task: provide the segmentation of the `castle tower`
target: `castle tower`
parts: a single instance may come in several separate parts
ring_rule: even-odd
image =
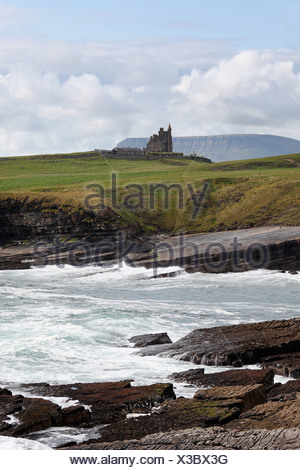
[[[172,137],[172,131],[170,123],[169,124],[167,132],[167,152],[173,152]]]
[[[169,123],[168,130],[166,131],[162,128],[159,129],[158,134],[154,134],[154,135],[150,137],[150,139],[147,144],[147,149],[156,151],[169,152],[173,152],[172,139],[172,131],[171,126]]]

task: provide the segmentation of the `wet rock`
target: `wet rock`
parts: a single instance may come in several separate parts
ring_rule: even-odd
[[[199,364],[240,367],[244,364],[254,364],[264,362],[264,357],[276,356],[279,354],[292,354],[300,352],[300,319],[285,320],[269,321],[256,323],[242,324],[204,329],[198,329],[193,331],[186,336],[171,345],[151,346],[142,349],[138,354],[145,355],[162,355]]]
[[[255,428],[242,436],[249,436],[250,441],[254,438],[253,445],[259,447],[260,439],[254,439],[257,433],[256,428],[261,428],[265,426],[270,429],[279,427],[280,420],[285,426],[285,420],[282,421],[283,413],[287,412],[287,421],[293,413],[294,418],[287,427],[296,427],[298,422],[296,415],[297,404],[295,400],[288,402],[288,407],[284,409],[282,403],[266,403],[266,395],[263,385],[250,385],[246,386],[216,387],[211,389],[198,391],[194,399],[180,398],[175,401],[167,403],[150,416],[145,416],[113,424],[103,430],[101,438],[96,443],[85,448],[102,448],[100,442],[114,442],[115,449],[125,448],[121,442],[136,439],[147,439],[150,446],[153,433],[166,433],[173,431],[173,435],[180,435],[184,429],[188,429],[187,435],[191,435],[191,430],[194,426],[205,428],[221,424],[229,428],[230,442],[234,442],[234,438],[239,435],[239,429]],[[275,448],[284,448],[284,438],[287,434],[286,430],[281,432],[282,440],[278,433],[272,434],[272,441]],[[174,449],[178,448],[174,442],[164,443],[160,440],[161,449],[166,448]],[[242,446],[235,448],[248,448],[246,443],[242,445],[243,439],[236,439],[236,445]],[[220,447],[226,447],[227,438],[222,441],[218,440]],[[265,431],[264,437],[268,443],[269,432]],[[190,448],[190,441],[184,440],[186,448]],[[275,411],[279,411],[279,417],[273,417]],[[206,428],[205,435],[209,435],[210,430]],[[143,448],[144,441],[136,448]],[[202,448],[203,441],[199,441]],[[116,446],[115,441],[120,441]],[[161,438],[166,434],[160,434]],[[158,445],[157,441],[152,445]]]
[[[190,369],[186,371],[178,372],[171,374],[168,378],[173,381],[180,382],[184,382],[197,385],[201,385],[205,382],[205,378],[203,377],[206,377],[204,368],[199,368],[195,369]]]
[[[172,343],[172,342],[167,333],[158,333],[154,334],[150,334],[138,335],[130,338],[129,341],[133,343],[134,343],[134,347],[139,348],[148,347],[146,346],[161,344],[168,344]]]
[[[218,406],[233,408],[234,407],[239,408],[240,411],[246,411],[258,404],[265,403],[266,399],[265,388],[261,385],[248,385],[244,386],[228,386],[216,387],[205,390],[199,390],[194,397],[204,403],[214,403]]]
[[[300,427],[300,380],[290,381],[283,385],[281,384],[276,384],[270,389],[266,395],[268,402],[256,406],[241,414],[239,420],[227,424],[226,427],[233,429],[275,429],[284,428],[288,429],[294,427]]]
[[[87,423],[90,425],[90,413],[84,406],[78,405],[80,406],[73,406],[61,409],[60,413],[60,417],[58,419],[54,424],[56,426],[70,426],[72,427],[81,425]]]
[[[10,430],[12,426],[10,416],[15,414],[17,412],[22,410],[23,397],[19,395],[14,396],[7,394],[0,394],[0,434],[5,434],[6,431]]]
[[[21,395],[0,395],[0,434],[7,435],[15,437],[46,429],[52,426],[78,426],[89,422],[90,414],[83,406],[75,406],[63,409],[59,406],[48,400],[37,398],[26,398]]]
[[[21,395],[0,394],[0,433],[4,435],[22,436],[55,426],[78,426],[90,427],[100,424],[110,424],[101,430],[101,436],[94,445],[118,441],[136,440],[137,445],[143,445],[138,440],[147,439],[150,447],[152,433],[161,433],[162,438],[172,432],[182,435],[184,429],[188,429],[190,434],[194,432],[194,428],[208,428],[222,425],[228,430],[224,431],[224,440],[213,438],[214,445],[227,446],[229,442],[246,449],[248,444],[242,445],[243,439],[235,440],[239,433],[246,433],[255,449],[262,442],[273,442],[274,448],[283,448],[289,428],[300,427],[300,380],[291,381],[284,385],[278,384],[270,386],[273,376],[272,371],[262,370],[253,371],[252,381],[256,378],[266,384],[246,383],[242,385],[236,385],[239,376],[243,382],[249,381],[249,376],[243,374],[250,371],[232,370],[231,380],[234,385],[220,386],[198,390],[193,399],[181,398],[175,399],[172,384],[158,384],[142,387],[132,387],[130,381],[104,383],[59,385],[51,386],[45,383],[27,385],[28,389],[44,396],[68,397],[81,401],[79,405],[63,408],[46,399],[38,398],[25,398]],[[163,440],[164,444],[152,444],[174,449],[184,444],[189,448],[188,442],[184,436],[183,440],[173,444]],[[258,441],[255,437],[261,429],[275,430],[282,427],[286,429],[271,436],[268,430]],[[142,412],[142,416],[126,419],[126,414],[131,411]],[[281,439],[281,447],[276,447],[277,443],[275,438]],[[90,413],[82,404],[90,406]],[[208,375],[200,372],[197,377]],[[210,435],[211,430],[207,429],[206,435]],[[72,445],[72,449],[81,447]],[[200,437],[199,443],[203,442]]]
[[[195,425],[205,427],[224,423],[237,417],[240,413],[240,408],[236,405],[236,401],[232,400],[224,401],[226,400],[210,398],[201,400],[200,398],[195,396],[193,399],[183,398],[182,397],[172,403],[164,405],[160,411],[158,416],[166,417],[168,421],[173,422],[174,429],[182,429],[188,427],[192,427]]]
[[[267,388],[271,387],[273,384],[274,371],[267,369],[263,370],[259,369],[244,369],[228,370],[223,372],[204,374],[204,369],[190,369],[190,370],[172,374],[169,378],[172,380],[179,382],[185,382],[199,386],[204,387],[229,386],[240,385],[245,385],[262,384]]]
[[[22,403],[22,410],[14,414],[14,417],[20,421],[20,424],[16,425],[12,432],[12,436],[19,436],[51,427],[54,423],[58,421],[59,416],[60,408],[59,406],[47,400],[39,399],[24,399]]]
[[[290,353],[278,355],[274,356],[264,357],[262,367],[272,369],[274,372],[276,374],[297,379],[300,378],[300,352],[295,353]]]
[[[268,401],[282,401],[293,400],[297,399],[297,394],[300,394],[300,380],[292,380],[290,381],[289,381],[284,384],[277,383],[268,391],[267,396]]]
[[[247,228],[237,225],[235,230],[228,230],[228,226],[219,227],[223,231],[203,234],[189,234],[182,250],[182,235],[177,235],[166,237],[164,245],[155,245],[153,251],[161,263],[170,261],[170,246],[172,250],[172,266],[182,266],[189,272],[214,272],[212,273],[247,271],[260,263],[260,267],[278,270],[300,270],[300,250],[299,227],[265,227]],[[268,255],[262,260],[260,249],[253,248],[256,243],[262,245],[267,249]],[[147,267],[152,268],[157,264],[154,255],[152,260],[144,260],[143,264]],[[236,237],[239,241],[240,246],[238,250],[234,249],[232,241]],[[225,248],[221,250],[226,252],[226,259],[222,261],[222,257],[218,244]],[[209,256],[207,256],[207,246],[213,247],[209,251]],[[246,252],[251,252],[250,261],[249,256],[245,256]]]
[[[157,409],[152,411],[152,414],[126,420],[117,423],[113,423],[102,431],[100,441],[108,441],[132,439],[140,439],[148,434],[173,430],[191,428],[195,426],[202,427],[206,427],[223,424],[238,418],[242,412],[259,403],[265,402],[264,387],[261,385],[251,385],[249,386],[221,387],[197,392],[194,399],[180,397],[175,401],[167,402]]]
[[[22,385],[32,392],[38,395],[60,397],[68,397],[74,400],[78,400],[81,404],[89,406],[91,411],[91,422],[93,425],[98,424],[105,424],[113,422],[117,422],[125,419],[128,412],[138,412],[147,413],[154,407],[166,400],[172,400],[176,398],[174,393],[172,384],[156,384],[148,386],[140,386],[132,387],[130,380],[126,381],[101,383],[81,383],[51,386],[47,384],[34,384]]]
[[[113,423],[102,431],[100,441],[108,441],[132,439],[139,439],[149,434],[173,430],[190,428],[196,426],[206,427],[224,423],[239,416],[241,409],[229,404],[217,403],[212,401],[208,401],[204,403],[197,399],[190,399],[181,397],[175,401],[165,404],[150,416],[143,416],[136,418],[132,418],[119,423]]]
[[[6,389],[0,388],[0,395],[12,395],[11,391],[10,391]]]
[[[242,414],[237,422],[227,424],[228,428],[241,429],[253,429],[257,428],[262,429],[275,429],[283,427],[287,429],[293,427],[300,427],[300,415],[299,411],[300,407],[300,397],[295,400],[290,400],[274,402],[275,401],[268,402],[264,404],[258,405],[252,409]]]
[[[268,430],[262,429],[238,431],[232,430],[227,430],[221,427],[213,427],[205,429],[196,428],[159,433],[149,435],[139,440],[119,440],[110,442],[83,444],[72,447],[72,450],[187,450],[238,450],[242,449],[247,450],[286,450],[299,448],[300,432],[299,428]]]

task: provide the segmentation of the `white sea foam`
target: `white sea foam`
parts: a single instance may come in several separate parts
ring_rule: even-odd
[[[65,408],[78,405],[80,404],[78,400],[73,400],[68,397],[61,397],[45,396],[36,394],[29,389],[21,386],[22,385],[10,384],[5,384],[5,387],[9,389],[12,393],[13,395],[17,395],[19,394],[25,397],[26,398],[39,398],[50,401],[55,404],[61,407],[61,408]],[[13,415],[9,415],[13,418],[16,419]],[[91,408],[86,406],[87,410]]]
[[[79,444],[90,439],[95,439],[101,437],[101,430],[106,426],[102,425],[88,429],[84,428],[64,427],[52,427],[44,430],[29,434],[26,436],[31,438],[30,439],[38,440],[39,443],[49,446],[53,448],[74,442],[74,443]]]
[[[49,445],[41,443],[40,442],[27,439],[23,438],[17,438],[0,436],[0,450],[9,450],[13,451],[18,450],[51,450],[51,447]]]
[[[11,425],[18,425],[20,424],[20,420],[14,415],[13,414],[11,415],[7,415],[7,418],[9,418],[3,421]]]

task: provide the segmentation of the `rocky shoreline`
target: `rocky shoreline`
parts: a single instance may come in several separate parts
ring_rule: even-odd
[[[0,435],[36,439],[36,432],[53,427],[66,426],[89,429],[99,428],[99,437],[78,445],[72,441],[64,443],[63,448],[70,449],[220,449],[299,449],[300,425],[300,319],[293,319],[196,330],[173,344],[167,334],[146,335],[130,338],[137,347],[136,354],[167,355],[182,360],[202,364],[214,363],[230,366],[225,372],[206,374],[201,367],[169,376],[169,382],[143,386],[135,386],[130,379],[119,382],[58,385],[50,385],[46,383],[21,384],[18,394],[11,393],[10,387],[0,389]],[[194,398],[176,397],[172,384],[178,381],[195,388]],[[274,383],[274,374],[279,372],[292,379],[283,384]],[[247,364],[259,364],[260,368],[250,369],[241,367]]]
[[[286,376],[300,379],[300,365],[299,348],[300,344],[299,329],[299,319],[292,319],[283,321],[268,321],[255,323],[241,324],[205,329],[197,329],[174,343],[144,347],[140,354],[144,356],[161,355],[198,364],[239,367],[246,365],[259,363],[264,367],[270,367],[278,373],[283,371]]]
[[[82,266],[90,264],[103,265],[107,263],[119,264],[123,261],[133,266],[143,266],[154,270],[154,276],[160,267],[180,267],[190,272],[238,272],[261,268],[284,270],[294,272],[300,269],[300,226],[282,226],[240,227],[235,230],[225,230],[220,232],[200,233],[193,234],[187,233],[175,234],[154,232],[148,227],[143,226],[135,218],[106,207],[96,213],[83,209],[76,209],[68,204],[60,205],[44,200],[20,200],[8,198],[0,201],[0,269],[27,269],[33,266],[44,266],[50,264],[71,264],[75,266]]]
[[[300,268],[300,227],[263,227],[208,233],[171,235],[167,233],[153,234],[147,234],[139,229],[125,226],[120,219],[116,218],[113,222],[109,220],[106,225],[99,222],[99,233],[93,234],[85,233],[85,237],[72,239],[68,236],[55,238],[54,235],[29,238],[28,240],[9,238],[0,242],[0,269],[28,269],[32,267],[44,267],[50,265],[70,264],[76,267],[86,266],[92,264],[104,267],[109,264],[120,266],[127,264],[133,267],[145,267],[153,271],[153,277],[157,277],[159,268],[174,268],[173,275],[181,268],[189,272],[207,272],[211,273],[240,272],[256,269],[262,269],[283,270],[295,275]],[[79,235],[75,230],[75,236]]]

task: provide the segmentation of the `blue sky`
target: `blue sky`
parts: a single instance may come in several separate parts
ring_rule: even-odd
[[[21,0],[17,1],[5,1],[6,5],[28,10],[27,19],[21,26],[25,33],[39,38],[89,41],[116,40],[159,37],[211,39],[220,39],[231,42],[235,48],[267,48],[272,42],[272,47],[281,48],[294,48],[299,47],[299,11],[297,11],[298,0],[279,0],[242,2],[238,0],[216,0],[208,2],[207,0],[155,0],[143,2],[135,0],[103,0],[37,1]],[[14,32],[18,34],[17,27]]]
[[[77,150],[99,147],[111,147],[127,136],[146,136],[172,121],[175,135],[202,135],[228,133],[270,133],[299,138],[300,118],[300,50],[299,37],[300,1],[286,0],[241,2],[236,0],[172,0],[155,0],[143,2],[134,0],[38,1],[32,0],[0,1],[0,155]]]

